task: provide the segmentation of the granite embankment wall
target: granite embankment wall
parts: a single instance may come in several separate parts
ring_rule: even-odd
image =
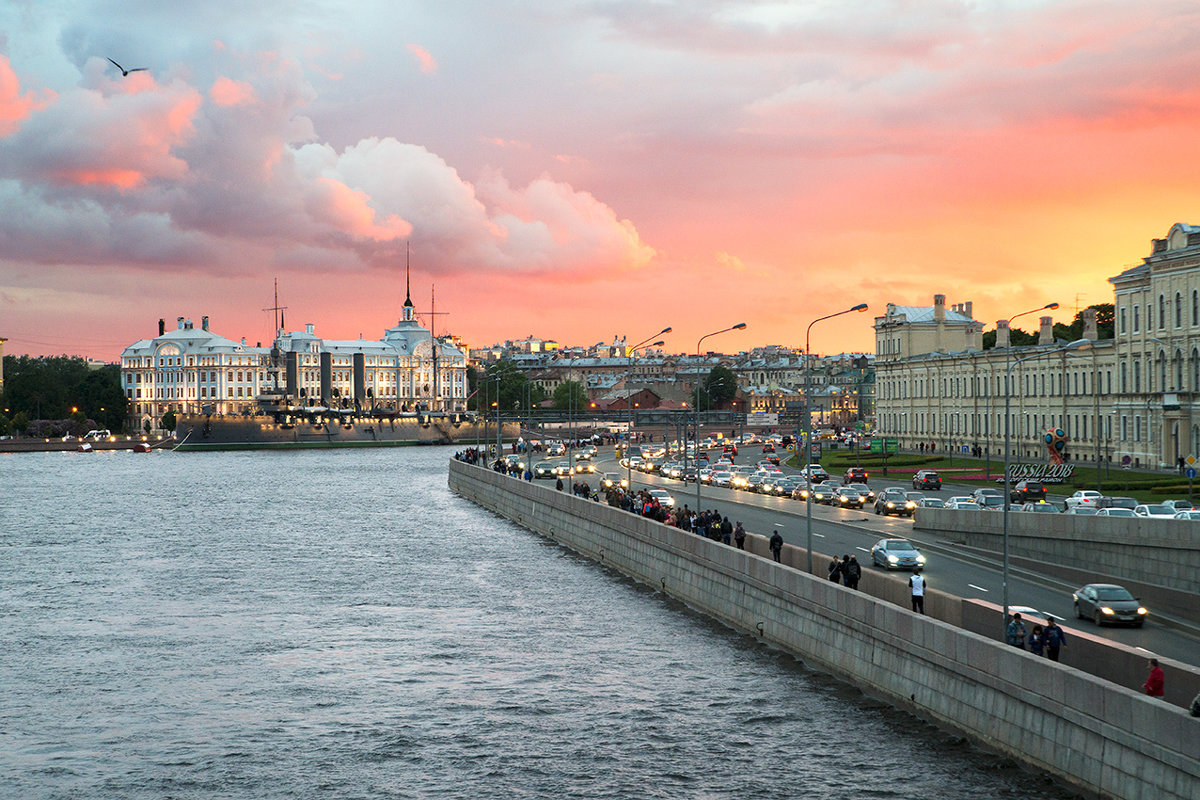
[[[967,735],[1034,768],[1046,769],[1086,794],[1109,798],[1200,798],[1200,720],[1190,718],[1184,710],[1061,664],[1051,662],[863,592],[856,592],[789,566],[802,563],[804,551],[787,545],[782,565],[762,557],[766,549],[763,537],[751,536],[748,553],[538,484],[523,482],[477,467],[451,461],[448,480],[452,491],[528,528],[668,594],[720,620],[860,686],[864,691]],[[933,595],[927,604],[946,604],[951,617],[963,611],[951,597]],[[889,593],[902,583],[889,581],[880,585]]]
[[[1200,525],[1191,520],[1138,519],[1018,512],[1009,514],[1009,550],[1011,562],[1017,566],[1029,566],[1076,583],[1112,582],[1127,586],[1152,610],[1194,616],[1200,596]],[[914,530],[924,530],[974,548],[998,552],[1003,548],[1003,513],[939,509],[919,509],[914,522]]]

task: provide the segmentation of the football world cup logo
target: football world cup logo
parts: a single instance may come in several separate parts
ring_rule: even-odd
[[[1046,432],[1043,438],[1049,452],[1051,463],[1058,465],[1064,464],[1064,455],[1066,447],[1066,436],[1064,431],[1060,428],[1050,428]]]

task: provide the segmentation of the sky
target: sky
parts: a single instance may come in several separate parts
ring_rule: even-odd
[[[870,310],[825,321],[811,329],[814,352],[873,351],[873,320],[887,305],[973,302],[974,316],[987,323],[1056,301],[1055,322],[1070,322],[1079,307],[1113,301],[1108,278],[1139,262],[1175,222],[1200,223],[1200,4],[1192,0],[842,0],[510,0],[419,2],[387,0],[126,1],[8,0],[0,5],[0,334],[7,354],[77,354],[114,362],[127,344],[157,335],[157,319],[210,317],[213,331],[254,344],[272,338],[275,280],[289,330],[311,323],[327,339],[379,338],[402,314],[407,258],[418,316],[476,346],[533,335],[571,345],[651,338],[668,325],[667,352],[695,352],[700,336],[746,321],[747,329],[706,339],[702,348],[734,352],[769,343],[803,347],[810,322],[865,301]]]

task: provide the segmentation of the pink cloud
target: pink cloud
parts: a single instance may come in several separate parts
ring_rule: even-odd
[[[28,92],[22,95],[18,78],[7,56],[0,55],[0,136],[6,136],[17,130],[21,122],[34,112],[55,101],[56,94],[48,90],[42,99]]]
[[[316,190],[310,195],[314,205],[312,209],[314,216],[329,219],[335,228],[343,232],[377,241],[386,241],[404,238],[412,234],[413,227],[395,214],[386,215],[382,223],[377,222],[377,212],[371,207],[369,196],[364,192],[354,190],[340,182],[329,178],[317,178]]]
[[[408,43],[405,48],[417,59],[421,73],[432,74],[437,70],[437,64],[432,55],[424,48],[414,43]]]
[[[257,98],[254,88],[250,84],[243,81],[237,81],[223,76],[217,78],[209,91],[209,97],[219,106],[230,106],[247,105],[255,102]]]

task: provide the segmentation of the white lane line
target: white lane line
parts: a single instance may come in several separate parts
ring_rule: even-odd
[[[863,552],[867,553],[872,552],[867,548],[859,546],[855,548]]]
[[[813,536],[822,538],[826,538],[824,534],[816,533],[814,531]]]
[[[989,593],[989,590],[983,587],[978,586],[974,584],[968,584],[969,587],[985,593]]]

